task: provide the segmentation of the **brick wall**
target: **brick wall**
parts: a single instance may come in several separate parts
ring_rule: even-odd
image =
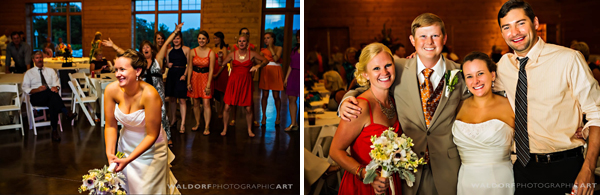
[[[262,0],[202,0],[201,29],[208,31],[211,36],[215,32],[220,31],[225,34],[226,43],[231,44],[235,44],[235,38],[238,34],[240,28],[245,27],[249,28],[251,35],[250,41],[258,47],[260,41],[262,4]],[[116,44],[124,48],[130,48],[132,41],[132,27],[131,14],[132,6],[131,1],[125,0],[83,0],[82,5],[83,55],[88,57],[95,31],[101,31],[103,34],[103,39],[110,37]],[[31,3],[58,2],[65,2],[66,0],[26,0],[22,1],[4,1],[0,7],[0,33],[16,31],[22,31],[26,32],[26,4]],[[108,48],[104,50],[104,56],[108,59],[114,58],[115,52]]]
[[[373,42],[375,36],[380,35],[385,22],[387,28],[391,28],[393,37],[398,38],[406,47],[408,53],[415,52],[409,40],[410,25],[415,17],[422,13],[430,12],[439,16],[444,20],[448,37],[447,44],[452,47],[454,52],[462,58],[471,51],[481,51],[489,54],[493,45],[501,46],[506,53],[509,49],[501,36],[497,20],[497,13],[505,0],[455,0],[451,1],[431,0],[414,1],[410,0],[384,0],[374,1],[352,0],[306,0],[304,4],[305,12],[305,29],[328,27],[349,27],[350,45],[358,48],[360,44]],[[569,44],[571,40],[577,37],[582,40],[595,38],[600,30],[597,17],[593,9],[598,8],[598,1],[588,0],[572,4],[570,1],[548,0],[529,0],[540,22],[548,24],[548,42]],[[600,41],[597,37],[591,47],[598,48]],[[593,25],[590,18],[596,18]],[[315,39],[308,36],[306,39]],[[310,44],[306,48],[312,48]],[[586,25],[585,29],[580,27]],[[327,43],[322,43],[321,47]]]

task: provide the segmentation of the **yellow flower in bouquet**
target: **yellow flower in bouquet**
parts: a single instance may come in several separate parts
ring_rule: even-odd
[[[365,176],[363,183],[367,184],[372,183],[376,175],[376,170],[381,169],[381,177],[389,177],[395,173],[399,173],[401,178],[407,181],[408,186],[412,186],[415,179],[414,172],[417,172],[417,166],[426,164],[423,158],[418,159],[417,154],[413,152],[411,148],[414,144],[412,139],[404,134],[400,136],[394,132],[394,128],[390,127],[389,129],[384,131],[380,136],[372,136],[370,141],[374,144],[371,145],[372,150],[369,154],[372,160],[366,167],[367,174]]]

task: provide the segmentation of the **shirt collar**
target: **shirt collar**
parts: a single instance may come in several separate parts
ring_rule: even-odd
[[[530,50],[526,55],[529,59],[527,64],[526,67],[542,65],[540,63],[536,63],[545,45],[545,43],[541,37],[538,37],[538,41],[537,42]],[[510,55],[511,62],[512,62],[516,63],[517,67],[519,64],[518,57],[515,52],[511,57]]]
[[[433,74],[438,75],[441,79],[444,75],[445,71],[445,60],[443,56],[444,55],[440,55],[440,58],[436,64],[432,69],[433,70],[434,70]],[[426,68],[422,62],[421,61],[418,55],[416,55],[417,59],[418,70],[417,74],[422,74],[422,71]]]

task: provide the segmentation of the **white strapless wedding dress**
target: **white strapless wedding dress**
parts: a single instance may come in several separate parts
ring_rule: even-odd
[[[513,139],[514,129],[502,121],[495,119],[476,124],[471,124],[456,120],[452,130],[454,138],[453,140],[456,145],[459,152],[462,164],[459,171],[457,189],[457,195],[463,195],[483,194],[488,195],[510,195],[514,194],[514,184],[513,165],[510,159],[510,151]]]
[[[126,178],[126,184],[125,189],[128,194],[180,194],[176,186],[177,181],[172,173],[170,169],[170,164],[174,158],[174,154],[167,148],[167,140],[165,131],[161,128],[159,136],[153,145],[146,151],[136,159],[129,163],[122,171]],[[122,113],[117,104],[114,114],[117,121],[124,125],[120,132],[120,136],[117,150],[123,152],[126,156],[130,155],[135,148],[139,145],[146,135],[145,126],[145,112],[143,109],[127,114]]]

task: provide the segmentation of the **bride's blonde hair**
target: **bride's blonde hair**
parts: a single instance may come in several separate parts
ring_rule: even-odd
[[[361,51],[359,61],[356,65],[356,70],[354,74],[355,77],[358,84],[362,86],[366,86],[369,85],[369,81],[363,76],[363,73],[366,72],[366,68],[368,63],[377,55],[382,52],[387,52],[393,60],[392,54],[389,48],[386,46],[380,43],[372,43],[368,45]]]

